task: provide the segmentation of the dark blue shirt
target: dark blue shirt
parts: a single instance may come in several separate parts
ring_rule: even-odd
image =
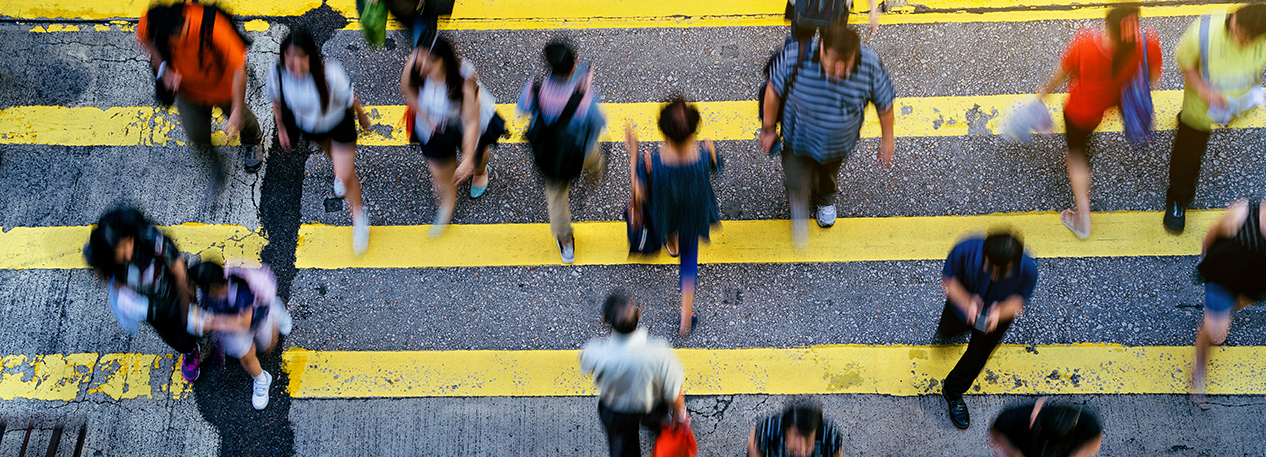
[[[1027,304],[1036,286],[1038,270],[1035,262],[1027,253],[1023,255],[1018,267],[1013,267],[1013,271],[1007,276],[994,281],[984,267],[983,238],[972,238],[961,242],[952,249],[943,268],[943,277],[957,279],[969,293],[981,296],[986,309],[1015,295],[1020,295]]]

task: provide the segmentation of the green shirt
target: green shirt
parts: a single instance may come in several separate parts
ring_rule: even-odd
[[[1231,34],[1226,24],[1229,13],[1211,14],[1208,37],[1208,84],[1226,97],[1237,97],[1244,94],[1253,87],[1261,84],[1261,75],[1266,66],[1266,37],[1261,37],[1242,47],[1237,38]],[[1201,18],[1195,21],[1184,35],[1175,51],[1177,64],[1183,70],[1200,70],[1202,47],[1200,35]],[[1197,93],[1191,85],[1186,85],[1181,120],[1187,125],[1198,130],[1209,131],[1215,126],[1208,116],[1209,106]]]

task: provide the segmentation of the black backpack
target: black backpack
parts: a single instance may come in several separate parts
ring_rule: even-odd
[[[199,59],[206,57],[202,54],[209,49],[213,52],[217,52],[211,45],[216,15],[223,16],[233,25],[233,30],[248,50],[253,41],[242,31],[239,22],[234,17],[215,5],[200,3],[195,0],[189,3],[199,4],[204,9],[202,14],[199,53]],[[175,92],[170,89],[155,74],[155,95],[162,106],[170,106],[174,103]],[[172,60],[171,55],[161,55],[164,61]],[[184,2],[175,4],[181,6]],[[162,50],[166,48],[160,48],[160,55]]]
[[[793,20],[793,27],[804,30],[823,30],[828,28],[840,17],[849,14],[852,0],[796,0],[795,9],[795,16]]]
[[[547,178],[558,181],[567,181],[580,175],[583,166],[586,144],[567,132],[567,127],[574,116],[585,94],[584,88],[579,87],[573,92],[561,114],[553,123],[546,122],[541,114],[541,81],[533,85],[533,93],[536,98],[536,108],[533,112],[534,119],[525,133],[525,138],[532,148],[535,163],[539,171]]]

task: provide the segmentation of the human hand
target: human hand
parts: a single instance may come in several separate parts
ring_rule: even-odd
[[[474,165],[473,160],[469,160],[461,163],[454,172],[454,185],[458,185],[468,179],[473,175]]]
[[[869,14],[869,35],[873,36],[878,31],[879,25],[879,8],[872,8]]]
[[[358,118],[362,131],[369,131],[371,127],[371,122],[366,112],[365,113],[363,110],[358,113]]]
[[[292,146],[287,130],[284,126],[278,125],[277,132],[280,145],[284,151],[290,151]]]
[[[241,108],[234,108],[231,112],[225,130],[225,132],[230,139],[236,137],[242,128],[244,121],[241,112]]]
[[[1202,96],[1210,107],[1216,107],[1222,109],[1229,109],[1229,103],[1226,97],[1221,93],[1212,89],[1208,89],[1202,94]]]
[[[994,305],[990,310],[987,316],[988,322],[986,333],[991,333],[995,331],[999,323],[1000,315],[999,307]]]
[[[890,137],[882,138],[877,153],[877,158],[882,167],[891,167],[893,162],[895,147],[895,140]]]
[[[626,143],[631,142],[637,142],[637,136],[636,131],[637,127],[636,124],[630,124],[626,124],[624,132],[625,134],[625,139]],[[633,151],[629,151],[632,153]]]
[[[173,92],[177,91],[180,85],[182,79],[179,73],[176,72],[169,67],[164,72],[162,79],[165,86]]]
[[[759,135],[759,138],[762,150],[767,153],[771,151],[773,146],[777,140],[779,135],[775,127],[770,127],[768,128],[762,128]]]

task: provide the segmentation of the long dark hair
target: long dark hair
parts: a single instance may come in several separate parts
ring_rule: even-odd
[[[280,45],[280,58],[284,61],[286,52],[292,47],[298,48],[307,54],[309,61],[309,72],[312,76],[319,96],[322,113],[327,108],[330,102],[330,92],[325,75],[323,59],[320,47],[311,34],[306,28],[300,26],[292,29],[290,33],[285,36]]]
[[[463,95],[464,79],[461,74],[460,69],[461,62],[451,42],[442,35],[435,33],[423,34],[415,45],[414,52],[425,48],[430,55],[437,57],[442,61],[445,68],[445,80],[448,90],[448,95],[451,100],[462,101]],[[416,66],[410,70],[411,87],[416,90],[420,90],[425,83],[427,78],[417,71]]]
[[[177,3],[173,5],[160,5],[150,8],[146,14],[146,33],[153,44],[161,59],[165,61],[171,61],[171,37],[182,32],[185,22],[184,11],[185,3]]]
[[[89,235],[89,239],[83,251],[86,263],[103,278],[108,279],[112,276],[121,274],[122,266],[116,261],[116,251],[122,240],[129,238],[136,239],[143,229],[151,225],[139,210],[129,207],[116,207],[103,214]]]
[[[1136,49],[1137,40],[1143,40],[1143,46],[1147,46],[1146,39],[1141,30],[1135,32],[1136,41],[1127,43],[1122,41],[1122,31],[1123,21],[1127,18],[1133,16],[1137,18],[1140,13],[1139,6],[1117,6],[1110,9],[1105,20],[1107,30],[1110,37],[1116,44],[1113,56],[1113,75],[1119,74],[1130,60]]]

